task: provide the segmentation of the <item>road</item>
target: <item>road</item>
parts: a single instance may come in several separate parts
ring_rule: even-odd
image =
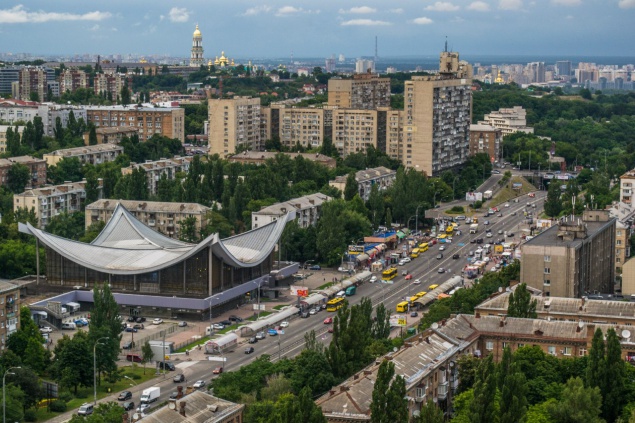
[[[467,252],[477,249],[477,244],[470,243],[471,239],[483,238],[485,243],[503,239],[504,235],[499,235],[498,230],[512,232],[515,236],[506,240],[520,241],[521,231],[521,223],[524,219],[523,211],[528,203],[536,203],[536,208],[531,209],[536,217],[542,209],[547,192],[537,192],[535,198],[530,198],[526,195],[519,197],[518,203],[510,202],[509,207],[499,206],[502,217],[491,216],[485,219],[479,212],[479,233],[469,234],[468,225],[462,223],[459,228],[463,234],[455,237],[450,244],[436,244],[411,262],[399,267],[399,276],[390,284],[379,283],[362,285],[358,287],[356,296],[348,297],[350,304],[356,304],[364,297],[369,297],[375,307],[382,302],[392,313],[397,303],[419,291],[428,291],[431,284],[440,284],[454,275],[460,275],[462,269],[467,263]],[[153,404],[153,408],[168,400],[170,394],[175,391],[177,384],[172,382],[172,377],[178,373],[183,373],[186,378],[186,384],[191,385],[197,380],[202,379],[208,383],[216,376],[211,373],[215,367],[222,365],[225,371],[236,370],[252,361],[260,355],[268,354],[273,362],[280,357],[292,357],[300,353],[304,347],[304,335],[313,329],[321,341],[328,345],[332,336],[323,321],[327,317],[334,314],[323,311],[306,319],[296,318],[290,320],[290,326],[284,330],[284,335],[269,336],[253,345],[255,351],[251,354],[244,354],[246,344],[242,344],[234,350],[227,352],[223,356],[207,357],[214,360],[207,360],[178,361],[176,372],[166,372],[162,378],[155,379],[142,385],[131,387],[134,402],[138,405],[141,390],[151,386],[161,386],[161,395],[159,400]],[[400,274],[403,269],[414,275],[412,281],[408,281]],[[436,259],[440,246],[445,246],[442,259]],[[493,238],[486,238],[486,228],[492,229]],[[118,392],[114,395],[101,401],[114,400]],[[460,259],[456,260],[452,259],[453,254],[460,254]],[[439,266],[446,269],[445,273],[438,273]],[[422,283],[416,285],[411,282],[418,278]],[[490,220],[490,225],[484,225],[484,220]],[[187,360],[186,356],[181,356],[181,360]],[[55,421],[65,421],[63,418]]]

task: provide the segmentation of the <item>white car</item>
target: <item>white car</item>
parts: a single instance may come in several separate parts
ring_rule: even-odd
[[[309,314],[312,315],[313,315],[317,314],[317,310],[314,308],[313,308],[309,310]]]
[[[493,236],[494,235],[490,232],[489,231],[486,235],[487,238],[492,238]]]
[[[378,279],[377,276],[373,275],[370,279],[370,283],[374,283],[377,282]]]
[[[406,263],[412,262],[410,261],[412,260],[408,257],[406,257],[401,260],[404,261]]]
[[[422,282],[421,281],[420,279],[416,279],[414,280],[413,280],[412,284],[418,285]]]
[[[504,207],[510,207],[510,204],[509,203],[505,203]]]
[[[137,413],[145,413],[145,411],[151,406],[148,404],[140,404],[137,408]]]
[[[193,385],[194,388],[201,388],[205,386],[206,384],[204,380],[197,380]]]
[[[399,261],[398,264],[398,265],[402,266],[406,264],[406,261],[403,259]]]
[[[152,323],[155,325],[158,325],[163,323],[163,320],[159,318],[155,318]]]
[[[335,295],[338,297],[344,297],[346,296],[346,292],[343,290],[341,291],[340,291]]]
[[[287,328],[289,326],[289,322],[288,321],[284,321],[280,323],[280,327],[283,328]]]
[[[47,326],[39,329],[42,334],[47,333],[52,333],[53,331],[53,329],[51,327]]]
[[[439,251],[444,251],[445,250],[445,246],[443,245],[442,244],[439,248]]]
[[[216,323],[212,325],[213,329],[217,330],[221,330],[225,328],[226,327],[222,324],[220,323]]]

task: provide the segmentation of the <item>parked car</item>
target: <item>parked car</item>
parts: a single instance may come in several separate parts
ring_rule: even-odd
[[[258,339],[255,337],[251,337],[250,339],[249,337],[248,343],[250,344],[254,344],[258,342]]]
[[[374,283],[377,282],[377,276],[373,275],[370,279],[370,283]]]
[[[184,327],[188,326],[187,322],[185,321],[180,321],[178,324],[179,327]]]
[[[267,330],[268,335],[271,336],[277,336],[278,334],[277,330],[272,328],[271,328]]]
[[[52,333],[53,331],[52,327],[46,326],[41,328],[40,329],[40,333],[44,334],[45,333]]]
[[[231,315],[228,320],[232,321],[233,322],[241,322],[244,320],[241,317],[233,315]]]
[[[415,311],[414,311],[410,313],[410,317],[418,317],[418,313]]]
[[[254,347],[248,347],[246,348],[245,349],[245,354],[250,354],[254,352],[255,351]]]
[[[234,323],[232,321],[228,320],[222,320],[224,321],[220,321],[219,323],[224,325],[226,327],[230,326]]]
[[[135,324],[133,327],[133,328],[138,330],[140,329],[144,329],[144,325],[142,324]]]
[[[321,270],[321,266],[319,265],[313,265],[308,269],[313,270]]]
[[[135,316],[129,316],[127,319],[128,322],[135,322],[136,320]]]
[[[309,316],[309,312],[304,311],[304,313],[303,311],[300,315],[301,318],[308,318]]]
[[[199,389],[199,388],[203,388],[206,384],[204,380],[197,380],[193,385],[193,387]]]
[[[180,383],[185,381],[185,379],[184,374],[178,374],[173,377],[173,382],[176,383]]]
[[[223,324],[219,323],[215,323],[212,325],[213,329],[220,330],[224,329],[226,327]]]
[[[135,404],[133,401],[123,402],[122,406],[124,410],[125,411],[129,411],[134,409],[135,408]]]
[[[142,323],[146,321],[146,319],[147,318],[143,317],[140,316],[136,318],[135,322],[138,323]]]
[[[326,324],[331,324],[333,323],[333,319],[332,317],[329,317],[325,318],[323,323]]]
[[[128,391],[124,391],[120,393],[117,399],[119,400],[117,401],[124,401],[128,400],[132,398],[132,392]]]
[[[130,332],[135,333],[139,331],[133,327],[126,327],[125,332],[132,333]]]
[[[266,337],[264,332],[262,331],[258,332],[257,333],[255,337],[257,340],[265,339],[265,337]]]
[[[76,326],[77,327],[81,327],[86,326],[86,325],[82,319],[78,319],[74,321],[74,322]]]
[[[288,321],[284,321],[280,323],[280,327],[283,328],[287,328],[289,326],[289,322]]]
[[[156,364],[158,364],[159,369],[164,370],[175,371],[176,369],[175,365],[172,362],[168,361],[160,361]]]
[[[317,310],[315,308],[311,308],[309,312],[310,315],[314,315],[317,314]]]
[[[155,325],[158,325],[163,323],[163,320],[159,318],[155,318],[152,323]]]
[[[406,257],[402,259],[405,263],[407,263],[411,262],[411,259],[408,257]]]
[[[223,373],[223,368],[222,366],[218,366],[214,368],[213,373],[214,374],[219,374]]]
[[[128,341],[123,344],[121,348],[124,349],[131,349],[133,344],[132,341]]]

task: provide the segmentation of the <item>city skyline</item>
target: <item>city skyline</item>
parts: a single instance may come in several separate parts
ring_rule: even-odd
[[[265,2],[243,1],[222,4],[223,10],[219,13],[219,3],[199,0],[177,2],[144,0],[130,3],[121,1],[80,3],[68,0],[53,3],[35,0],[26,4],[18,3],[0,8],[0,33],[4,41],[1,48],[6,52],[40,55],[55,54],[65,55],[90,53],[189,56],[194,28],[198,24],[203,36],[204,58],[214,58],[224,51],[235,57],[315,57],[341,53],[348,57],[373,56],[376,35],[379,41],[379,56],[412,55],[427,55],[441,50],[447,35],[450,48],[466,55],[544,54],[549,55],[634,55],[635,49],[625,41],[630,38],[627,30],[635,15],[635,0],[478,0],[422,1],[406,0],[388,4],[374,0],[353,3],[274,0]]]

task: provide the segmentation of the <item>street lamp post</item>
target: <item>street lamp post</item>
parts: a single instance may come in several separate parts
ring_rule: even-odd
[[[11,375],[15,375],[16,374],[11,372],[12,369],[20,369],[22,368],[18,366],[16,367],[11,367],[7,369],[4,373],[3,378],[3,423],[6,423],[6,376],[7,374]]]
[[[101,343],[99,342],[103,339],[109,339],[109,337],[104,337],[97,339],[94,345],[93,352],[93,363],[94,367],[93,371],[94,387],[94,405],[96,406],[97,399],[96,384],[96,373],[97,375],[96,368],[96,346]],[[100,344],[103,345],[105,344]]]
[[[424,204],[419,204],[416,209],[415,220],[415,234],[418,230],[418,209]]]
[[[210,296],[209,301],[209,321],[210,333],[210,337],[213,333],[212,312],[212,304],[213,296]]]

